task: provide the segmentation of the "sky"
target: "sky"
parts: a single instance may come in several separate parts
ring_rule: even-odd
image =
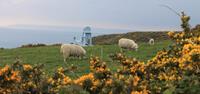
[[[178,16],[167,8],[160,6],[164,4],[169,6],[178,12],[185,11],[187,15],[191,15],[191,25],[194,26],[200,23],[200,14],[199,10],[200,8],[199,3],[200,5],[200,0],[0,0],[0,27],[4,27],[37,26],[56,26],[82,27],[87,25],[98,28],[120,29],[133,30],[170,30],[168,29],[176,30],[180,30],[180,20]]]

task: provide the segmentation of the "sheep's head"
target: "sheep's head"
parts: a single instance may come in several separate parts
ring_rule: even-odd
[[[137,51],[138,49],[138,45],[136,43],[132,45],[131,50]]]

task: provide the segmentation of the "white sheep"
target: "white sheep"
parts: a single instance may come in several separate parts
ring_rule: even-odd
[[[130,39],[122,38],[118,41],[118,45],[120,48],[132,50],[136,50],[137,52],[138,48],[138,44],[136,43],[134,43],[136,42]]]
[[[154,45],[154,39],[152,37],[149,41],[150,46],[151,45]]]
[[[84,48],[78,45],[72,44],[62,44],[60,50],[61,53],[63,54],[64,62],[66,62],[66,59],[71,56],[78,57],[82,57],[87,54],[86,53],[86,52]]]

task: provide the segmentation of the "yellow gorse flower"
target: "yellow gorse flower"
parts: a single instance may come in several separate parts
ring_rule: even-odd
[[[25,65],[23,65],[24,70],[27,71],[31,70],[32,68],[32,66],[27,64]]]
[[[134,76],[133,81],[133,86],[137,86],[138,85],[138,81],[141,79],[137,76]]]
[[[11,75],[12,74],[10,78],[10,80],[11,80],[15,81],[20,82],[21,78],[19,75],[19,71],[11,71]]]
[[[174,35],[175,34],[174,31],[171,31],[167,33],[170,37]]]
[[[89,73],[89,74],[81,76],[81,77],[75,80],[74,81],[75,84],[82,85],[85,80],[90,79],[94,79],[93,73]]]
[[[0,76],[4,73],[8,71],[10,67],[9,67],[7,64],[4,68],[0,69]]]
[[[68,77],[67,76],[63,78],[63,84],[66,85],[70,83],[71,83],[72,80]]]

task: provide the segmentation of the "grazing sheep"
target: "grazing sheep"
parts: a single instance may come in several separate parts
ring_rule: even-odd
[[[151,45],[154,45],[154,39],[152,37],[149,41],[150,46]]]
[[[71,56],[76,57],[82,57],[87,54],[86,53],[86,52],[84,48],[78,45],[72,44],[62,44],[60,50],[61,53],[63,54],[64,62],[66,62],[66,59]]]
[[[118,41],[118,45],[120,48],[132,50],[136,50],[137,52],[138,48],[138,44],[133,41],[134,40],[123,38],[122,38]]]

